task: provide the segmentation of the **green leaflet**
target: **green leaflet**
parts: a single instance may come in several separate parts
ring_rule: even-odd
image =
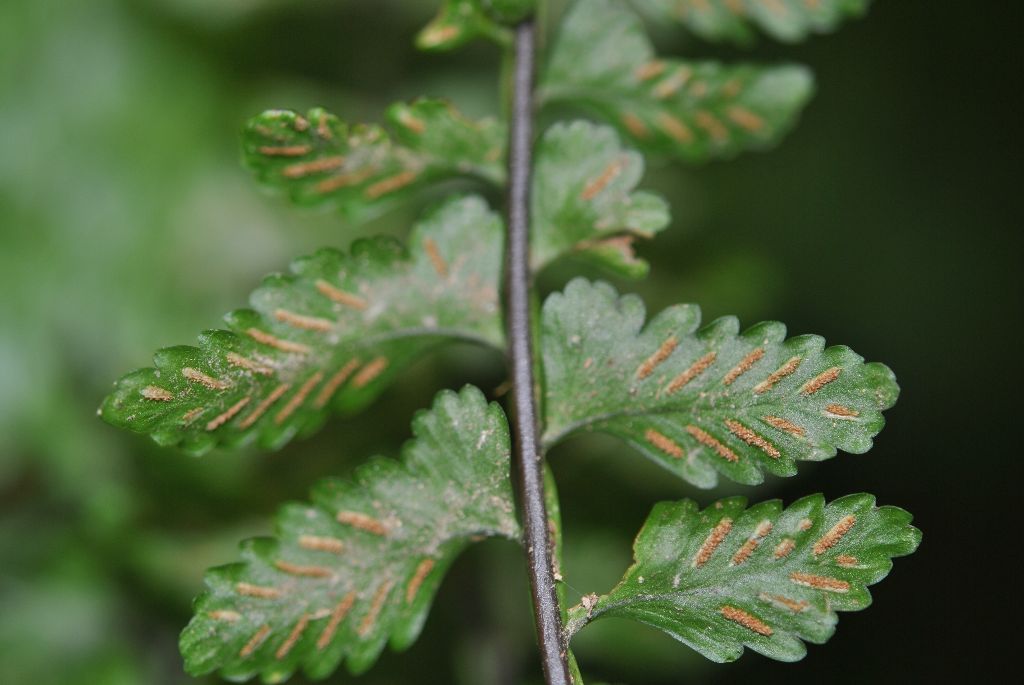
[[[386,115],[394,131],[393,140],[383,128],[375,125],[348,125],[321,109],[312,109],[304,116],[291,111],[269,110],[249,121],[243,134],[244,160],[261,182],[286,193],[293,203],[305,206],[330,204],[352,218],[371,216],[427,184],[459,176],[475,176],[500,185],[504,179],[505,126],[490,118],[477,122],[465,118],[448,102],[423,98],[410,104],[398,103],[390,107]]]
[[[534,269],[539,270],[560,256],[574,254],[599,264],[621,275],[634,278],[646,275],[649,264],[634,257],[632,242],[637,236],[649,238],[669,223],[669,210],[663,199],[651,193],[633,191],[643,174],[643,157],[635,151],[624,149],[613,129],[583,121],[554,124],[543,136],[537,150],[531,199],[532,209],[531,261]]]
[[[438,395],[431,410],[418,413],[412,422],[414,438],[403,447],[401,462],[380,458],[357,469],[353,481],[328,480],[315,487],[311,505],[294,504],[284,507],[277,518],[276,539],[254,539],[243,545],[243,562],[212,569],[205,578],[209,590],[196,600],[194,617],[179,642],[188,672],[197,675],[217,670],[226,678],[240,680],[260,674],[266,682],[279,682],[301,667],[312,678],[326,677],[345,659],[349,670],[359,674],[373,665],[388,639],[395,650],[406,648],[417,638],[446,569],[466,544],[485,535],[515,539],[519,534],[509,476],[510,447],[507,421],[498,404],[488,404],[480,391],[468,385],[458,394],[447,390]]]
[[[207,331],[200,336],[199,347],[179,346],[158,351],[154,368],[140,369],[120,379],[99,412],[108,423],[152,436],[159,443],[201,453],[216,445],[238,446],[257,440],[262,447],[279,448],[298,433],[309,433],[323,422],[332,406],[350,413],[368,404],[404,366],[444,340],[463,339],[501,347],[503,336],[498,300],[502,231],[501,220],[477,197],[451,199],[428,215],[410,234],[410,252],[392,239],[381,237],[354,242],[349,254],[326,249],[292,263],[291,274],[269,276],[251,297],[252,309],[234,311],[225,317],[230,330]]]
[[[745,509],[744,497],[721,500],[703,511],[691,500],[657,503],[634,543],[635,562],[617,586],[606,596],[587,595],[582,604],[570,609],[570,636],[596,617],[627,617],[660,629],[716,662],[737,660],[745,646],[773,659],[793,662],[805,656],[804,642],[823,643],[833,634],[837,610],[848,611],[866,608],[872,600],[867,587],[882,580],[892,568],[891,558],[911,554],[920,542],[921,532],[910,525],[911,515],[896,507],[876,507],[873,495],[855,493],[826,504],[822,495],[807,496],[784,510],[780,501],[769,501]]]
[[[511,40],[510,31],[496,23],[485,11],[481,0],[443,0],[438,14],[416,37],[416,46],[423,50],[447,51],[458,47],[478,37],[489,38],[500,44],[508,44]]]
[[[641,299],[631,295],[620,297],[610,285],[575,279],[563,293],[552,294],[543,305],[541,342],[545,382],[545,444],[550,445],[570,434],[586,429],[618,435],[651,459],[699,487],[714,487],[718,473],[743,484],[761,483],[764,470],[783,477],[796,474],[796,460],[822,460],[835,455],[837,448],[852,453],[866,452],[884,423],[881,411],[892,406],[900,392],[890,369],[879,363],[868,363],[846,346],[825,347],[822,337],[805,335],[787,339],[783,323],[761,323],[740,334],[737,319],[728,316],[700,328],[698,307],[683,304],[666,309],[644,326],[645,312]]]
[[[795,42],[806,38],[809,34],[831,32],[845,19],[863,16],[871,0],[633,0],[644,10],[661,21],[678,22],[703,38],[711,40],[729,40],[740,43],[749,42],[753,35],[750,26],[754,26],[780,41]]]
[[[576,3],[566,16],[543,75],[539,97],[546,102],[564,102],[580,105],[613,123],[643,149],[692,161],[735,156],[738,152],[772,145],[789,129],[812,92],[812,76],[802,66],[725,66],[712,62],[693,62],[656,58],[639,18],[618,0],[590,0]]]

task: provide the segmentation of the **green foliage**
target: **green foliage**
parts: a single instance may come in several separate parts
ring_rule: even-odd
[[[418,636],[447,567],[471,541],[491,536],[515,539],[519,533],[509,477],[510,455],[508,426],[501,408],[487,402],[480,391],[468,385],[459,393],[442,391],[430,411],[419,412],[413,421],[414,439],[404,446],[401,462],[380,458],[357,469],[353,482],[328,480],[315,487],[311,505],[289,504],[278,515],[275,539],[254,539],[243,545],[243,563],[212,569],[205,578],[209,590],[196,601],[194,618],[181,636],[181,648],[189,673],[202,674],[216,670],[229,679],[244,679],[260,673],[266,682],[279,682],[302,666],[310,677],[323,678],[344,660],[353,674],[368,670],[389,640],[395,650],[407,648]]]
[[[416,36],[416,46],[422,50],[445,51],[454,49],[478,37],[489,38],[501,44],[507,44],[511,39],[508,29],[501,26],[487,13],[479,0],[443,0],[438,15]]]
[[[437,16],[416,36],[416,46],[422,50],[443,51],[451,50],[479,37],[484,37],[506,46],[512,38],[509,29],[502,24],[514,24],[532,14],[536,8],[536,0],[443,0]]]
[[[225,317],[230,330],[208,331],[201,336],[199,347],[181,346],[163,349],[155,355],[155,368],[141,369],[122,378],[101,408],[101,417],[114,425],[150,435],[161,445],[177,445],[198,454],[216,445],[239,446],[257,440],[263,448],[279,448],[298,433],[309,433],[324,421],[332,406],[350,413],[364,407],[408,364],[444,340],[463,339],[500,347],[503,337],[497,298],[501,256],[501,220],[478,197],[454,198],[428,215],[412,232],[410,252],[393,239],[381,237],[357,241],[348,254],[326,249],[292,264],[291,274],[269,276],[251,298],[252,309],[238,310]]]
[[[531,257],[535,269],[539,270],[561,255],[575,254],[625,276],[640,277],[647,274],[648,264],[634,256],[632,242],[637,236],[648,238],[665,227],[669,221],[668,207],[662,198],[646,192],[632,192],[643,173],[643,159],[637,152],[624,149],[613,129],[581,121],[554,124],[545,134],[538,147],[532,196]]]
[[[784,510],[777,499],[746,508],[745,498],[726,498],[701,511],[694,501],[662,502],[655,506],[634,543],[634,562],[618,585],[605,596],[588,595],[582,603],[570,610],[569,634],[573,633],[600,616],[629,618],[659,628],[715,662],[737,660],[745,646],[773,659],[792,661],[802,658],[807,650],[801,640],[821,644],[833,634],[837,610],[850,611],[866,608],[872,600],[867,587],[882,580],[892,568],[891,558],[911,554],[918,546],[922,533],[910,525],[911,517],[905,510],[889,506],[875,508],[874,496],[855,493],[826,504],[821,494],[805,497]]]
[[[305,206],[331,204],[353,219],[376,214],[429,183],[462,176],[474,176],[499,185],[504,179],[504,150],[506,134],[504,125],[492,119],[475,122],[464,117],[447,101],[423,98],[410,104],[398,103],[388,108],[387,117],[394,131],[394,140],[378,125],[348,125],[321,109],[312,109],[304,116],[291,111],[271,110],[251,119],[242,135],[245,161],[262,183],[286,193],[293,203]]]
[[[681,23],[700,37],[711,40],[730,40],[746,44],[752,37],[751,24],[778,40],[792,42],[802,40],[812,33],[822,33],[834,30],[843,20],[863,15],[871,0],[633,0],[643,9],[661,21]]]
[[[325,678],[344,662],[354,674],[370,669],[387,643],[404,650],[418,637],[446,569],[469,543],[490,536],[519,539],[510,479],[510,436],[504,413],[473,387],[440,393],[432,410],[417,415],[401,461],[377,459],[356,470],[352,481],[328,480],[315,488],[310,504],[287,504],[277,517],[276,536],[244,542],[241,563],[212,569],[180,643],[189,673],[278,682],[301,669],[311,678]],[[356,241],[348,253],[324,249],[269,278],[251,295],[251,308],[228,314],[227,329],[203,332],[198,346],[161,349],[154,366],[122,377],[100,410],[106,421],[192,452],[257,443],[271,450],[318,428],[333,410],[351,414],[371,402],[406,365],[445,341],[464,340],[504,348],[500,291],[502,223],[481,198],[473,196],[448,200],[412,230],[409,249],[385,237]],[[723,318],[701,328],[696,306],[672,306],[646,323],[643,303],[604,284],[576,280],[544,302],[539,331],[511,327],[536,334],[543,376],[544,450],[576,432],[599,431],[617,436],[692,484],[711,488],[720,474],[745,485],[796,473],[797,462],[868,450],[899,390],[889,369],[812,335],[789,338],[780,323],[762,323],[741,333],[736,318]],[[649,266],[632,252],[635,238],[651,238],[670,222],[666,201],[637,187],[645,171],[641,150],[694,162],[722,158],[773,144],[789,129],[812,92],[811,76],[802,66],[736,66],[658,58],[638,16],[619,0],[578,0],[563,19],[542,73],[537,103],[577,106],[611,123],[556,122],[540,136],[531,175],[531,265],[537,272],[561,257],[577,256],[625,277],[645,276]],[[528,540],[548,539],[530,562],[551,563],[561,615],[569,636],[602,615],[632,618],[660,628],[717,662],[737,659],[746,645],[777,660],[803,657],[804,641],[823,642],[832,634],[836,610],[862,609],[871,601],[866,587],[888,574],[892,557],[912,553],[921,538],[902,509],[876,507],[870,495],[852,495],[826,506],[821,496],[804,498],[785,511],[776,500],[746,509],[743,499],[725,499],[702,511],[691,501],[658,504],[635,543],[635,563],[615,589],[566,609],[559,497],[552,473],[545,469],[547,530],[528,530]],[[387,126],[346,124],[325,111],[268,111],[249,122],[242,135],[245,161],[260,182],[301,206],[329,206],[351,221],[372,218],[435,183],[466,177],[505,186],[506,122],[467,120],[445,101],[423,99],[389,108]],[[677,20],[704,38],[746,40],[755,26],[784,41],[827,30],[864,9],[868,0],[639,0],[649,14]],[[440,12],[416,39],[423,50],[449,50],[479,36],[509,47],[512,26],[537,10],[535,0],[442,0]],[[583,682],[572,651],[565,655],[574,684]]]
[[[812,92],[812,76],[801,66],[723,66],[716,63],[658,59],[638,17],[618,0],[594,0],[575,3],[564,20],[542,77],[540,96],[545,101],[579,105],[609,121],[644,150],[694,161],[733,156],[742,151],[770,146],[789,129]]]
[[[563,294],[550,295],[542,311],[542,350],[545,380],[545,442],[550,445],[570,434],[585,430],[606,432],[622,438],[649,458],[699,487],[714,487],[718,472],[739,483],[761,483],[764,470],[783,477],[796,473],[796,460],[822,460],[835,455],[837,448],[854,453],[866,452],[885,421],[880,412],[892,406],[899,392],[891,371],[881,363],[867,363],[846,346],[825,347],[822,337],[805,335],[787,339],[785,325],[775,322],[761,323],[740,333],[736,318],[726,317],[699,328],[699,308],[691,305],[670,306],[644,326],[645,308],[638,296],[619,296],[610,285],[577,279],[570,283]]]

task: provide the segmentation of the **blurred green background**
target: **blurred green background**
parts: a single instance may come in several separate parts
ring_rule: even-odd
[[[148,363],[156,347],[187,342],[244,300],[261,276],[322,245],[346,246],[357,235],[385,231],[402,236],[420,208],[412,207],[357,228],[330,215],[295,212],[259,191],[238,164],[238,132],[243,119],[268,107],[326,106],[349,120],[377,120],[390,101],[425,94],[449,97],[474,116],[497,111],[497,52],[485,44],[443,57],[416,54],[410,39],[435,10],[433,1],[365,0],[3,0],[0,11],[0,683],[186,683],[175,645],[206,566],[235,560],[238,539],[269,532],[269,516],[283,500],[302,499],[318,476],[345,473],[372,453],[397,454],[413,410],[427,405],[437,389],[472,382],[491,392],[502,380],[500,357],[461,349],[424,360],[366,414],[273,454],[213,453],[200,461],[117,431],[96,420],[94,410],[116,376]],[[651,280],[617,286],[644,294],[652,311],[678,301],[699,302],[707,320],[731,312],[748,325],[765,318],[786,321],[793,333],[816,332],[894,368],[904,391],[872,453],[804,466],[800,476],[754,489],[727,484],[719,493],[695,491],[611,440],[575,440],[550,455],[563,493],[570,595],[608,588],[629,562],[632,538],[654,500],[690,496],[705,504],[721,493],[791,500],[815,490],[833,497],[863,489],[915,513],[926,538],[917,556],[899,561],[868,612],[842,615],[837,635],[797,665],[776,664],[750,653],[733,665],[712,666],[656,631],[616,621],[596,623],[573,644],[592,679],[639,684],[915,680],[930,675],[976,678],[1008,651],[1018,529],[1007,517],[1019,490],[1008,487],[1018,450],[1021,286],[1019,106],[1009,104],[1022,63],[1009,2],[972,5],[906,0],[876,3],[867,19],[795,47],[761,41],[746,52],[698,43],[679,33],[657,35],[664,53],[807,62],[818,75],[818,93],[795,132],[775,151],[690,169],[653,164],[646,183],[671,199],[675,226],[641,251],[654,263]],[[446,581],[421,640],[406,654],[387,653],[361,683],[538,683],[522,557],[507,543],[487,543],[464,555]],[[545,289],[560,288],[573,270],[562,269],[543,278]],[[356,682],[342,672],[329,682]]]

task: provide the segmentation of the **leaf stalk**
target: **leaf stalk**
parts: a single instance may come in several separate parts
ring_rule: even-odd
[[[536,26],[531,18],[515,27],[511,122],[509,148],[508,225],[505,272],[506,319],[509,343],[508,352],[512,389],[513,456],[516,461],[531,593],[545,680],[548,685],[570,685],[567,651],[553,571],[541,455],[538,438],[538,413],[535,389],[530,300],[532,282],[529,263],[529,231],[530,189],[532,176],[533,116],[533,97],[536,45]]]

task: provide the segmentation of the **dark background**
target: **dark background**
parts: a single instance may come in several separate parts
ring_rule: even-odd
[[[207,566],[234,560],[237,539],[269,532],[268,518],[283,500],[302,499],[318,476],[347,472],[372,453],[396,454],[414,410],[428,404],[436,389],[472,382],[489,391],[501,382],[500,358],[464,348],[423,361],[367,413],[271,455],[216,453],[198,461],[106,427],[93,413],[112,380],[164,345],[187,342],[243,301],[260,276],[323,244],[343,246],[358,235],[383,231],[403,235],[418,207],[392,213],[368,226],[347,226],[329,214],[298,213],[260,192],[237,164],[239,124],[262,108],[324,105],[348,120],[378,120],[387,102],[423,94],[449,97],[474,116],[497,111],[496,51],[485,45],[443,57],[415,54],[410,38],[434,11],[434,3],[357,0],[201,2],[197,0],[5,0],[0,6],[0,560],[0,683],[185,683],[175,642]],[[982,679],[1008,654],[1020,621],[1018,487],[1012,485],[1020,456],[1020,185],[1019,26],[1010,3],[948,3],[903,0],[876,3],[866,18],[794,47],[763,40],[747,51],[700,44],[681,34],[658,35],[662,53],[808,63],[817,74],[818,90],[800,125],[776,150],[695,168],[653,164],[644,184],[665,194],[673,206],[674,226],[641,250],[654,265],[649,281],[616,285],[645,295],[650,312],[681,300],[701,303],[707,320],[729,313],[746,323],[782,319],[793,334],[815,332],[894,368],[903,392],[872,452],[803,466],[799,476],[753,489],[728,484],[714,492],[694,491],[610,439],[575,440],[551,454],[563,499],[570,595],[608,588],[629,562],[631,539],[654,500],[742,493],[754,500],[867,491],[913,512],[925,538],[917,555],[899,560],[866,612],[842,614],[836,636],[797,665],[776,664],[750,652],[733,665],[713,666],[654,630],[621,621],[598,622],[573,643],[590,680],[638,684]],[[454,566],[419,642],[406,655],[388,653],[360,683],[538,683],[522,558],[514,546],[492,542],[471,550]],[[573,271],[565,268],[542,279],[545,288],[559,288]],[[357,682],[341,673],[329,682]]]

